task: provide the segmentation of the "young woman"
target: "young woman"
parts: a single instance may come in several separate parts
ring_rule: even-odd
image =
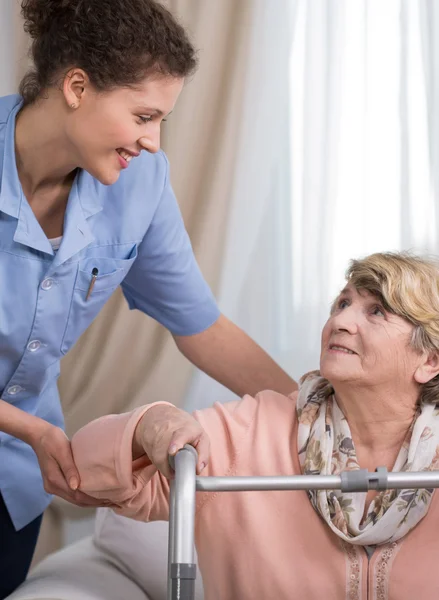
[[[6,596],[25,578],[34,549],[43,512],[54,493],[81,506],[102,504],[78,490],[79,477],[63,427],[63,418],[56,385],[60,360],[95,317],[120,283],[131,308],[141,309],[171,331],[180,350],[192,362],[238,394],[268,388],[289,392],[295,384],[266,354],[239,329],[221,315],[196,263],[169,180],[168,162],[160,147],[160,125],[173,109],[185,81],[196,67],[195,52],[185,33],[168,11],[152,0],[22,0],[25,28],[31,37],[34,66],[21,83],[20,94],[0,99],[0,320],[0,599]]]

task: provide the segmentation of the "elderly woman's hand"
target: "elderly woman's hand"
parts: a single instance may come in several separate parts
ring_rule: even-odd
[[[173,473],[168,461],[169,455],[174,455],[186,444],[191,444],[198,452],[197,473],[201,473],[208,461],[210,453],[210,442],[207,435],[199,423],[188,413],[173,406],[162,404],[150,408],[144,415],[137,426],[133,442],[133,459],[146,453],[151,462],[155,465],[164,476],[168,478],[172,477]]]

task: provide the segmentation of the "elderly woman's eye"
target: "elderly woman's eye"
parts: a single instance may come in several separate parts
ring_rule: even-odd
[[[378,316],[385,316],[385,312],[383,308],[381,306],[377,305],[375,306],[374,306],[372,310],[372,314]]]

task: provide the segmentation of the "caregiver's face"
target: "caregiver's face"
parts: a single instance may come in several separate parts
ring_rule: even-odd
[[[371,385],[379,385],[387,382],[392,384],[413,381],[413,375],[419,363],[419,355],[409,344],[414,327],[404,319],[385,310],[377,297],[364,290],[359,290],[348,284],[335,301],[329,318],[323,329],[320,364],[321,374],[332,383],[343,382]]]
[[[86,170],[103,184],[108,185],[115,183],[123,170],[128,169],[131,161],[136,159],[142,149],[155,154],[160,148],[160,132],[162,120],[172,111],[184,84],[184,78],[158,77],[147,78],[134,88],[119,87],[109,92],[97,92],[89,85],[78,109],[73,112],[68,122],[67,133],[70,142],[76,153],[78,166]]]

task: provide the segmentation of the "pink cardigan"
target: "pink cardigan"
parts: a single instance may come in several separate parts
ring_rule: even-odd
[[[437,600],[439,596],[439,494],[434,494],[428,515],[400,542],[378,547],[369,560],[364,548],[342,542],[319,517],[312,507],[306,493],[300,491],[243,492],[197,493],[196,546],[207,600],[244,600],[252,598],[284,600]],[[283,475],[300,474],[297,450],[297,424],[294,395],[287,397],[268,391],[260,393],[256,398],[248,396],[239,401],[213,407],[193,414],[209,435],[211,442],[211,460],[205,471],[205,475]],[[125,414],[108,416],[92,422],[79,431],[72,440],[74,458],[81,475],[81,489],[92,496],[108,499],[119,506],[116,512],[143,521],[168,519],[168,483],[144,457],[132,463],[131,450],[133,434],[137,423],[149,406]]]

